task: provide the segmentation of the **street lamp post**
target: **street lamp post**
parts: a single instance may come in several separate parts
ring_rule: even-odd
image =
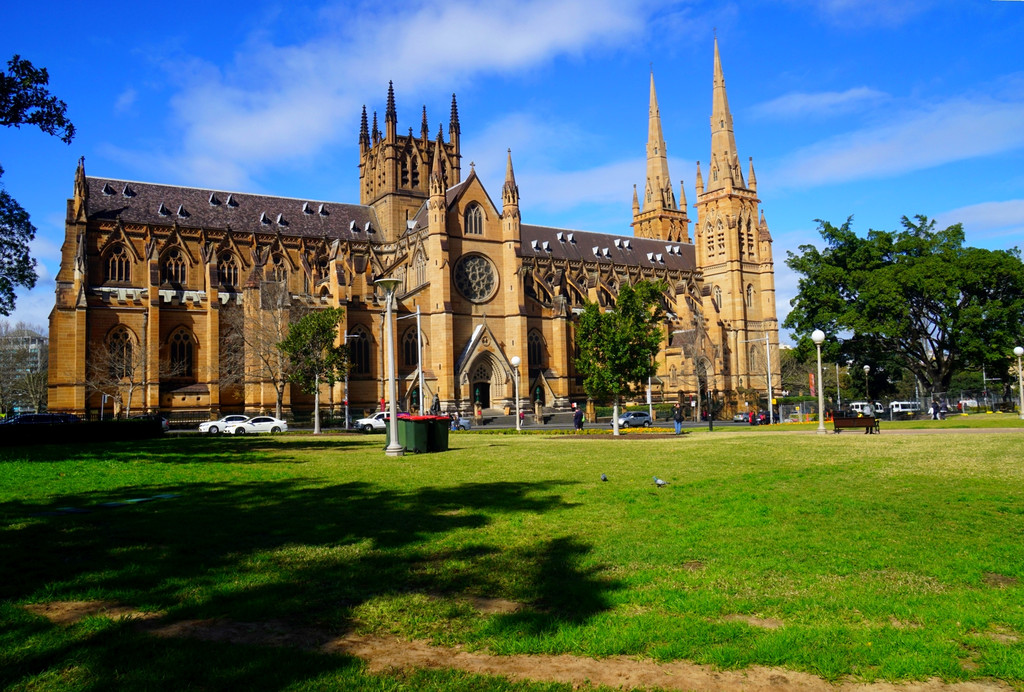
[[[1013,351],[1017,358],[1018,372],[1019,400],[1019,414],[1020,419],[1024,420],[1024,375],[1021,368],[1022,360],[1022,356],[1024,356],[1024,347],[1016,346]]]
[[[510,362],[514,369],[515,397],[516,421],[516,426],[517,432],[521,430],[520,407],[519,380],[519,369],[521,362],[520,356],[513,356],[510,361]]]
[[[389,401],[390,437],[390,442],[385,450],[386,456],[403,456],[405,449],[398,441],[397,394],[395,351],[393,333],[392,315],[395,293],[400,280],[393,278],[382,278],[374,282],[385,291],[386,298],[385,333],[387,356],[387,366]]]
[[[870,400],[869,389],[869,383],[868,376],[871,369],[870,365],[864,364],[863,369],[865,376],[865,397],[870,405],[871,402]]]
[[[822,330],[817,329],[812,332],[811,339],[815,343],[817,351],[818,395],[818,423],[817,434],[821,435],[827,433],[824,423],[824,414],[822,369],[821,354],[821,346],[825,339],[825,335]]]

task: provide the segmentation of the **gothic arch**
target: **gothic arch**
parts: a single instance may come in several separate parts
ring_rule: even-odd
[[[468,205],[464,213],[464,235],[482,235],[484,231],[484,223],[485,217],[483,209],[480,204],[473,202]]]
[[[131,283],[133,260],[133,254],[124,243],[118,242],[109,247],[103,255],[104,275],[104,281],[118,283]]]

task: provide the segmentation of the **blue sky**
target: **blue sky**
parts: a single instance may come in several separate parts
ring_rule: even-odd
[[[644,184],[649,72],[653,65],[672,177],[693,203],[695,162],[709,160],[713,41],[717,31],[741,161],[753,156],[761,201],[774,238],[779,319],[787,313],[797,280],[784,264],[786,252],[818,240],[815,218],[839,223],[852,214],[857,231],[896,228],[902,215],[927,214],[945,225],[962,221],[970,245],[992,248],[1021,246],[1024,230],[1024,0],[769,0],[668,2],[599,0],[429,1],[380,5],[374,2],[184,2],[173,3],[17,3],[4,9],[4,61],[15,53],[50,71],[52,93],[65,100],[79,134],[70,146],[28,128],[0,130],[0,156],[6,189],[28,210],[39,231],[33,248],[40,276],[36,290],[20,293],[12,320],[47,324],[75,164],[84,155],[89,175],[344,202],[358,202],[358,129],[362,104],[383,115],[388,80],[394,81],[400,130],[418,129],[424,104],[433,131],[447,127],[451,93],[458,94],[465,173],[471,160],[495,200],[499,197],[507,149],[512,148],[524,222],[629,235],[633,184]]]

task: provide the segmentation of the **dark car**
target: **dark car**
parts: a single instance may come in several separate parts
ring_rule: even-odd
[[[170,428],[168,418],[158,414],[143,414],[141,415],[135,415],[130,417],[130,420],[150,420],[159,421],[163,432],[168,432]]]

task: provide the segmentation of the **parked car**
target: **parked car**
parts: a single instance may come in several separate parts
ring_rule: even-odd
[[[749,422],[749,413],[735,413],[732,419],[732,422],[740,422],[744,423]]]
[[[269,416],[255,416],[239,424],[231,424],[225,431],[238,435],[252,433],[270,433],[274,434],[287,431],[288,427],[286,421]]]
[[[249,417],[241,414],[232,414],[217,420],[200,423],[198,430],[202,433],[217,434],[225,431],[229,428],[233,429],[245,421],[249,420]]]
[[[389,412],[385,411],[376,413],[369,417],[359,419],[355,421],[354,427],[365,432],[383,432],[386,428],[386,421],[389,420]]]
[[[642,427],[650,427],[653,422],[649,413],[642,411],[629,411],[620,415],[619,420],[619,428]]]
[[[452,429],[464,431],[470,429],[472,426],[472,420],[459,414],[458,413],[456,418],[452,420]]]
[[[160,422],[162,431],[166,433],[170,428],[168,418],[158,414],[143,414],[141,415],[135,415],[130,417],[129,420],[157,420]]]

